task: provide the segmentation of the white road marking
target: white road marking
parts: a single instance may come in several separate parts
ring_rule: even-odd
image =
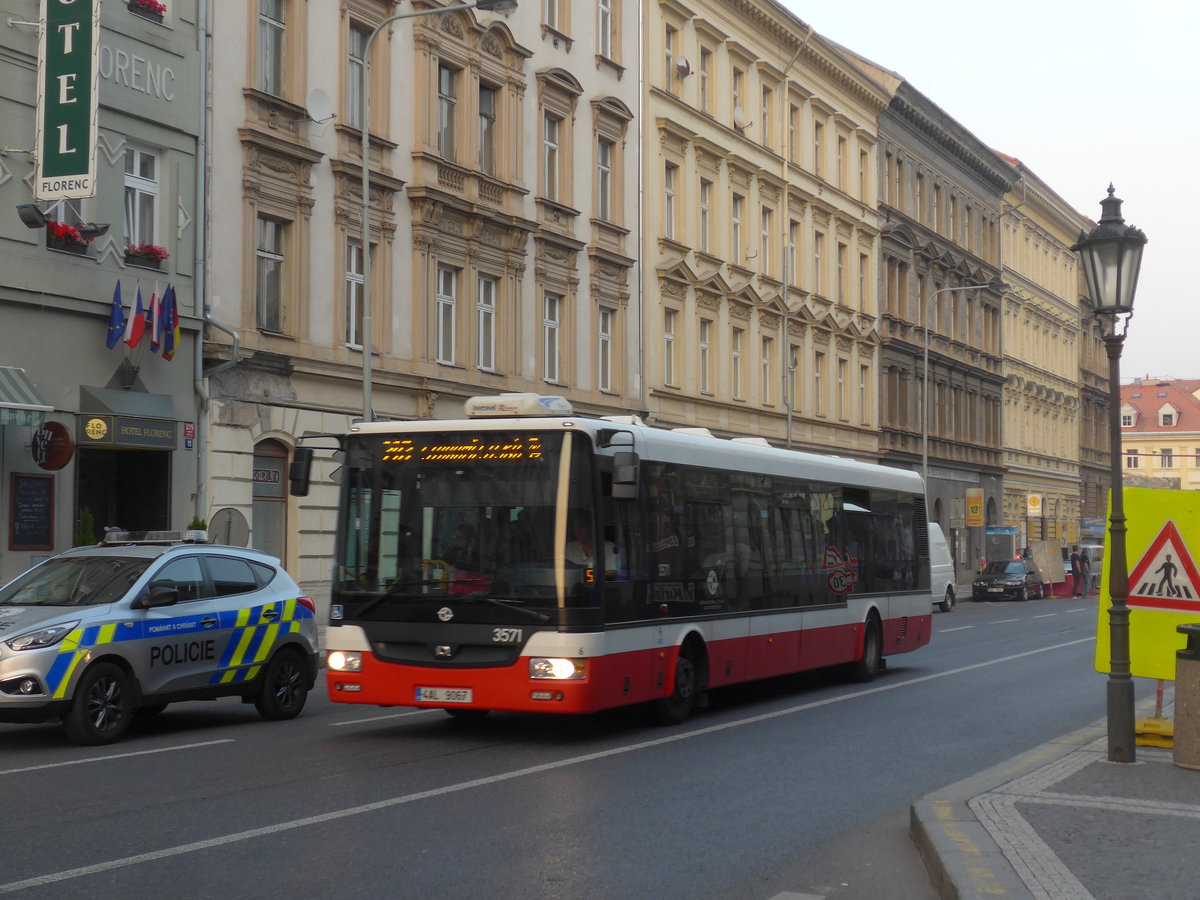
[[[10,775],[48,769],[93,763],[119,759],[177,751],[234,742],[233,738],[215,740],[140,751],[134,751],[97,757],[70,760],[5,770],[0,770],[0,776]]]
[[[1038,619],[1051,617],[1055,617],[1058,613],[1049,613],[1045,614],[1034,615],[1032,618],[1034,619]]]
[[[746,718],[616,748],[581,755],[424,791],[384,799],[369,803],[134,855],[51,873],[0,885],[0,893],[10,893],[131,866],[340,820],[433,798],[457,793],[568,767],[689,740],[863,697],[908,687],[1093,641],[1092,636],[894,683],[874,686],[836,697],[832,697]]]
[[[1024,620],[1014,618],[1012,619],[1002,620],[998,620],[991,624],[1005,624],[1019,622]]]
[[[424,715],[436,712],[438,710],[426,709],[416,709],[403,712],[384,714],[371,717],[357,719],[330,723],[330,727],[341,727],[351,725],[369,723],[413,716],[418,715]]]
[[[955,631],[970,630],[977,626],[969,625],[967,626],[960,626],[951,628],[941,629],[937,632],[940,634],[955,632]]]

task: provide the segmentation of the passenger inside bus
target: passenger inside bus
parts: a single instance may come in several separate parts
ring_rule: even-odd
[[[596,553],[597,547],[592,538],[590,524],[586,515],[582,513],[576,513],[572,518],[572,528],[574,539],[567,544],[565,551],[565,557],[568,562],[588,568],[594,568],[597,562]],[[605,573],[608,578],[618,577],[619,560],[615,543],[606,539],[603,543],[604,562],[606,566]]]

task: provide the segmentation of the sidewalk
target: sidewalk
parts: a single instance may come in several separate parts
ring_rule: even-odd
[[[1135,900],[1146,897],[1200,898],[1200,772],[1174,766],[1171,748],[1137,746],[1135,764],[1108,763],[1106,724],[1102,721],[925,797],[911,807],[911,833],[943,898],[1038,898],[1042,900]],[[1164,703],[1163,718],[1173,718],[1172,702]],[[1139,716],[1153,715],[1153,710],[1138,709]]]

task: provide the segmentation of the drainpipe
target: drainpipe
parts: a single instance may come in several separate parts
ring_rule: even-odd
[[[781,298],[784,309],[782,319],[781,360],[786,359],[787,365],[782,366],[782,395],[785,399],[786,411],[786,449],[792,450],[795,376],[796,362],[790,343],[790,315],[788,288],[790,279],[789,262],[789,188],[788,155],[790,148],[785,147],[782,155],[783,195],[784,200],[780,218],[783,253],[783,280]],[[787,77],[790,70],[813,34],[814,29],[811,24],[782,73],[783,88],[781,92],[783,108],[780,122],[786,121],[790,94]]]
[[[196,487],[194,495],[194,515],[207,521],[207,451],[208,439],[207,414],[209,398],[204,383],[203,360],[204,322],[208,318],[207,289],[207,248],[209,228],[209,204],[208,189],[209,148],[207,138],[210,123],[212,78],[209,69],[209,36],[211,32],[211,9],[207,0],[200,0],[197,21],[197,34],[202,83],[202,113],[200,117],[196,164],[196,194],[200,207],[200,223],[196,235],[194,294],[194,304],[200,308],[201,325],[197,330],[194,360],[194,390],[197,401],[196,444]]]

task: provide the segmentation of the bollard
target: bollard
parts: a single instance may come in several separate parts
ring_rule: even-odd
[[[1175,712],[1173,754],[1173,761],[1176,766],[1200,771],[1200,624],[1177,625],[1177,632],[1187,635],[1187,646],[1176,653]]]

